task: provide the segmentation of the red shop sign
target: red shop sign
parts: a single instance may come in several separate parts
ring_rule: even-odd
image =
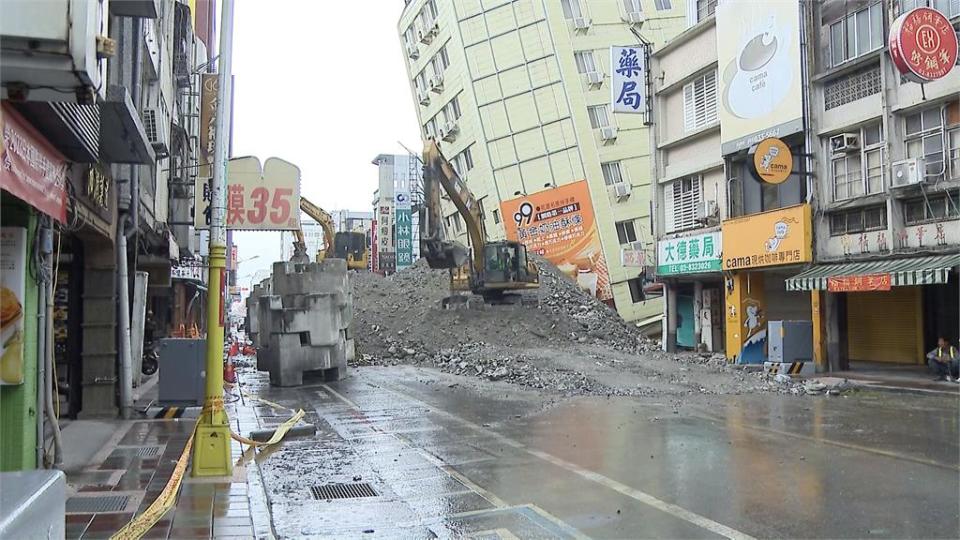
[[[919,7],[904,13],[892,23],[889,36],[889,51],[893,62],[899,72],[916,82],[923,83],[934,81],[947,75],[957,63],[958,51],[958,37],[948,18],[937,10],[926,7]]]
[[[66,221],[66,201],[67,161],[53,146],[9,105],[4,103],[0,112],[0,171],[0,185],[2,189],[22,199],[39,210],[62,223]]]
[[[880,291],[889,291],[891,288],[891,274],[871,274],[869,275],[855,275],[847,276],[829,277],[827,290],[831,292],[857,292]]]

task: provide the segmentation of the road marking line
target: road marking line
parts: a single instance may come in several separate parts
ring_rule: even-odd
[[[439,409],[398,390],[381,385],[380,388],[392,392],[427,408],[432,412],[449,418],[461,424],[486,433],[508,445],[565,469],[586,479],[595,482],[672,516],[727,538],[739,540],[753,540],[752,536],[695,513],[679,506],[662,500],[638,489],[633,488],[603,475],[586,469],[545,452],[530,448],[519,442],[448,412]]]
[[[323,383],[322,387],[329,392],[349,406],[357,410],[361,410],[359,406],[341,394],[332,389],[329,385]]]

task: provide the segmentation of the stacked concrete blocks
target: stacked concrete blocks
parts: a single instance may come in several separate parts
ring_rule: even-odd
[[[328,258],[320,263],[299,264],[287,262],[275,262],[269,291],[264,291],[255,301],[257,314],[251,324],[256,327],[256,341],[258,348],[258,370],[270,372],[271,385],[294,386],[302,384],[303,372],[322,371],[326,380],[338,380],[345,374],[347,362],[354,358],[354,345],[350,329],[353,316],[352,294],[345,260]]]

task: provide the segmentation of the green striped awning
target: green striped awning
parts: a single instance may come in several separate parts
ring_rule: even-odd
[[[815,265],[802,273],[786,280],[786,289],[793,291],[826,290],[828,278],[834,277],[882,274],[891,274],[891,286],[901,286],[939,284],[946,283],[951,268],[960,266],[960,254],[894,259],[847,263]]]

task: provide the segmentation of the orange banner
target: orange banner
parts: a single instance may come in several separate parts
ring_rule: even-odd
[[[881,274],[857,275],[830,277],[828,279],[828,291],[833,292],[855,292],[878,291],[887,291],[891,290],[891,276],[889,273]]]
[[[530,252],[541,255],[578,283],[580,287],[602,301],[613,299],[607,264],[604,257],[587,182],[583,180],[530,195],[501,202],[501,210],[507,238],[525,244]]]

